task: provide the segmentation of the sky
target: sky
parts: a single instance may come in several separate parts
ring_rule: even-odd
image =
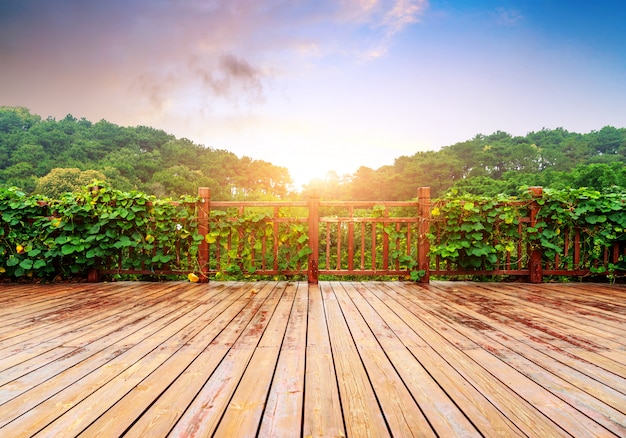
[[[150,126],[204,145],[288,168],[296,189],[316,178],[325,179],[331,171],[340,176],[353,174],[361,165],[376,169],[402,156],[432,150],[498,131],[522,136],[544,128],[586,133],[607,126],[626,127],[626,3],[622,0],[575,1],[569,0],[7,0],[0,0],[0,106],[22,106],[43,117],[63,118],[68,114],[95,122],[103,119],[124,126]]]

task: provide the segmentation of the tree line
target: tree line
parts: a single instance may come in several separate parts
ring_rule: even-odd
[[[490,135],[477,135],[472,139],[443,147],[437,151],[419,152],[411,156],[403,156],[396,158],[393,164],[374,169],[362,166],[352,175],[339,176],[330,172],[326,179],[313,182],[307,189],[316,187],[327,193],[326,198],[403,200],[415,198],[419,186],[429,186],[433,197],[440,197],[447,193],[479,195],[491,197],[499,194],[517,195],[521,186],[540,186],[557,189],[585,187],[602,191],[626,189],[626,129],[607,126],[599,130],[584,134],[569,132],[563,128],[545,129],[522,136],[515,136],[499,131]]]
[[[28,193],[39,193],[54,197],[73,188],[88,184],[94,179],[105,180],[114,188],[124,191],[136,190],[162,197],[177,197],[184,194],[195,194],[199,186],[210,187],[214,200],[243,199],[284,198],[290,190],[291,178],[286,168],[273,165],[265,161],[237,156],[231,152],[199,145],[185,138],[178,138],[161,130],[145,126],[123,127],[103,120],[94,123],[84,118],[78,119],[70,115],[58,121],[50,117],[44,120],[22,107],[0,107],[0,185],[17,187]]]
[[[201,145],[147,126],[124,127],[102,120],[96,123],[68,115],[61,120],[44,119],[21,107],[0,107],[0,185],[18,187],[27,193],[39,193],[53,197],[97,179],[105,180],[117,190],[136,190],[162,197],[177,197],[184,194],[195,194],[199,186],[211,187],[212,199],[293,199],[307,196],[312,189],[320,190],[325,200],[405,200],[414,198],[419,186],[430,186],[434,198],[449,192],[478,195],[517,194],[520,186],[538,185],[551,188],[584,187],[606,191],[612,188],[626,188],[626,129],[608,126],[585,134],[569,132],[563,128],[545,129],[522,136],[515,136],[499,131],[489,135],[480,134],[471,139],[431,151],[396,158],[393,164],[374,169],[363,166],[352,174],[342,176],[330,171],[324,180],[313,180],[300,191],[295,191],[288,170],[266,161],[237,156],[231,152]]]

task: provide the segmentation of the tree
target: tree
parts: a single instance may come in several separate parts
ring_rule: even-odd
[[[40,122],[41,118],[36,115],[32,115],[28,109],[23,107],[14,107],[0,106],[0,133],[7,133],[15,131],[19,131],[24,132],[29,130],[34,125]]]
[[[10,161],[12,164],[27,163],[31,165],[34,170],[34,173],[38,176],[43,176],[51,170],[51,163],[48,155],[40,144],[30,144],[26,143],[21,145],[12,153]]]
[[[599,154],[616,154],[620,147],[626,144],[626,129],[619,129],[609,126],[605,126],[600,131],[590,133],[591,140],[590,143],[591,148]]]
[[[178,197],[181,195],[193,195],[197,193],[197,187],[204,187],[215,188],[216,182],[205,176],[199,170],[192,170],[183,165],[176,165],[160,171],[156,172],[152,178],[150,183],[150,187],[153,193],[159,196]]]
[[[21,162],[10,166],[0,171],[0,180],[3,181],[5,186],[10,187],[17,187],[26,192],[32,192],[37,184],[37,178],[32,165],[25,162]]]
[[[35,192],[53,198],[59,198],[62,194],[70,192],[75,192],[79,190],[83,187],[91,184],[95,181],[102,181],[106,180],[105,175],[100,172],[93,170],[82,171],[77,168],[56,168],[51,170],[48,174],[40,178],[36,185]]]

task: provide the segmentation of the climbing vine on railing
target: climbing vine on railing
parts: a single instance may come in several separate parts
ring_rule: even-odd
[[[626,259],[622,251],[619,259],[614,262],[606,261],[609,248],[616,244],[626,247],[626,193],[618,191],[609,191],[605,193],[585,188],[560,190],[544,189],[543,196],[536,202],[541,206],[537,215],[538,220],[536,227],[529,229],[529,236],[534,245],[541,246],[545,260],[554,260],[558,255],[561,264],[570,265],[576,264],[571,250],[566,253],[566,248],[572,246],[572,240],[578,235],[582,255],[578,266],[588,268],[593,272],[602,273],[607,271],[626,270]]]
[[[210,271],[214,272],[217,279],[228,279],[247,278],[260,272],[267,271],[275,267],[280,271],[293,272],[305,270],[308,256],[311,252],[308,246],[308,235],[304,223],[281,221],[265,209],[258,211],[246,210],[242,212],[235,207],[223,210],[211,210],[210,219],[210,231],[205,237],[211,248],[210,255]]]
[[[161,199],[138,192],[120,192],[98,182],[76,193],[63,195],[59,200],[27,195],[14,188],[0,188],[0,280],[29,278],[47,280],[84,278],[95,271],[108,276],[139,275],[160,278],[171,275],[188,277],[192,282],[208,276],[218,279],[242,279],[261,276],[297,278],[318,271],[325,275],[401,275],[416,280],[433,272],[444,275],[498,272],[502,275],[527,275],[538,272],[538,281],[545,275],[608,275],[612,280],[626,271],[626,192],[608,190],[604,193],[587,189],[522,191],[517,198],[504,197],[486,198],[451,194],[437,201],[377,204],[326,202],[323,214],[310,215],[312,203],[294,202],[277,203],[213,202],[203,195],[182,197],[178,200]],[[320,224],[318,234],[310,244],[309,225]],[[424,237],[429,225],[430,252]],[[308,259],[312,252],[309,245],[320,249]]]
[[[432,218],[430,240],[431,255],[437,256],[441,261],[453,264],[463,269],[495,269],[500,261],[511,255],[515,263],[521,263],[527,255],[519,248],[524,236],[520,235],[519,221],[528,214],[527,203],[505,197],[488,198],[473,196],[459,196],[452,194],[438,201],[431,211]]]
[[[122,192],[114,190],[103,183],[96,184],[77,193],[67,194],[56,200],[35,196],[29,197],[15,189],[0,189],[0,250],[3,260],[0,264],[0,275],[11,278],[34,277],[45,279],[66,279],[85,274],[91,268],[138,270],[167,268],[171,270],[192,271],[197,269],[197,242],[203,238],[197,235],[196,206],[196,197],[183,197],[175,203],[138,192]]]
[[[506,264],[513,269],[522,269],[526,267],[531,250],[540,249],[544,266],[557,271],[567,269],[586,269],[593,273],[613,273],[626,269],[624,250],[626,246],[626,193],[609,191],[604,193],[584,188],[561,190],[544,190],[541,197],[533,197],[527,190],[523,190],[518,198],[490,198],[471,196],[459,196],[453,193],[433,203],[430,239],[430,254],[436,257],[437,262],[468,270],[492,270],[501,268]],[[530,210],[533,203],[536,212],[535,223],[530,223]],[[575,245],[579,245],[580,260],[576,260]],[[617,249],[617,253],[608,253]]]

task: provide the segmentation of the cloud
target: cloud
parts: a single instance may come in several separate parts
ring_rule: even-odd
[[[344,0],[338,3],[341,5],[338,16],[341,21],[350,23],[356,26],[366,26],[371,30],[379,30],[378,36],[368,41],[360,41],[355,51],[360,58],[373,59],[383,56],[387,51],[395,36],[409,26],[419,21],[420,17],[428,7],[428,0]]]
[[[321,63],[329,56],[359,56],[380,57],[385,53],[394,36],[416,21],[427,6],[427,0],[120,0],[95,1],[73,0],[21,0],[17,2],[0,2],[0,63],[3,67],[3,80],[0,84],[0,95],[5,96],[7,104],[25,105],[46,115],[63,116],[51,108],[59,107],[86,117],[115,119],[110,113],[145,116],[151,112],[162,114],[170,108],[181,108],[177,101],[197,99],[203,102],[192,106],[206,108],[216,102],[237,109],[242,103],[253,106],[263,103],[276,74],[289,75],[308,63]]]
[[[498,7],[495,11],[494,16],[497,24],[506,27],[511,27],[515,25],[525,17],[522,14],[519,10],[505,8],[503,7]]]
[[[383,22],[387,28],[390,35],[394,35],[402,30],[409,25],[418,22],[421,15],[428,6],[427,0],[398,0],[388,11],[385,15]]]
[[[236,90],[240,90],[244,92],[250,102],[261,101],[262,99],[264,75],[262,71],[244,59],[236,57],[235,55],[229,53],[220,55],[218,59],[210,59],[204,62],[197,57],[192,57],[189,64],[190,71],[200,80],[205,90],[218,97],[227,97],[236,95]],[[207,62],[212,66],[207,66]]]

